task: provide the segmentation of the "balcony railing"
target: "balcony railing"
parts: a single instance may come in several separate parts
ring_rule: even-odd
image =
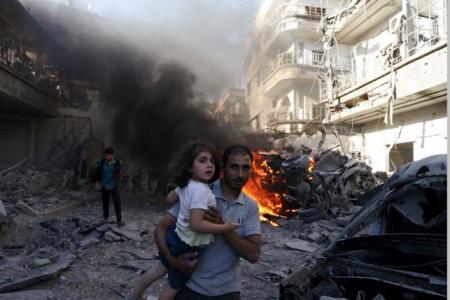
[[[351,87],[355,85],[356,79],[356,73],[357,72],[354,71],[345,73],[338,74],[336,75],[337,79],[336,84],[335,91],[338,92],[342,91]],[[321,102],[328,100],[327,86],[327,82],[320,81],[320,96]]]
[[[276,71],[280,68],[286,66],[307,66],[324,67],[324,60],[323,53],[298,50],[299,51],[285,52],[279,54],[267,64],[263,70],[263,79],[266,80]],[[330,58],[332,65],[335,69],[345,71],[349,71],[352,69],[351,60],[349,57],[345,57],[331,56]]]
[[[22,79],[44,90],[53,96],[60,97],[60,88],[59,77],[53,66],[45,66],[35,63],[22,52],[21,51],[16,40],[11,38],[6,39],[0,39],[0,65],[12,73],[16,74]]]
[[[273,126],[277,124],[292,122],[300,122],[305,121],[305,122],[313,120],[320,120],[323,118],[325,111],[325,107],[322,105],[317,105],[311,104],[306,106],[303,108],[295,108],[294,111],[289,111],[282,108],[272,110],[268,112],[267,117],[268,122],[268,126]]]
[[[295,15],[304,16],[315,16],[319,17],[324,15],[328,15],[336,13],[340,9],[340,5],[331,5],[323,6],[316,0],[298,0],[294,1],[290,0],[278,2],[277,8],[273,9],[274,13],[271,17],[271,19],[274,23],[278,21],[283,18]]]

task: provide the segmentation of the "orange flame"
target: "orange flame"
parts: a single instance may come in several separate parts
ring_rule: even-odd
[[[313,177],[312,173],[316,165],[316,161],[313,158],[309,157],[308,156],[309,160],[307,170],[308,174],[308,178],[310,181],[314,180],[314,175]]]
[[[278,226],[277,223],[265,217],[265,216],[270,215],[283,218],[287,218],[284,215],[295,213],[299,210],[297,209],[289,209],[283,208],[283,196],[287,191],[285,186],[282,190],[277,192],[268,187],[275,186],[286,185],[286,178],[285,178],[282,170],[275,170],[271,168],[267,155],[278,154],[273,151],[267,153],[263,153],[252,151],[254,158],[251,177],[243,189],[245,193],[257,201],[260,213],[260,220],[269,222],[272,226]],[[316,165],[316,162],[313,158],[309,157],[308,167],[307,165],[308,180],[311,181],[315,179],[312,173]]]
[[[264,155],[259,153],[253,152],[254,160],[252,168],[252,173],[251,177],[243,189],[245,193],[257,201],[260,213],[260,220],[267,221],[273,225],[278,226],[276,223],[264,217],[265,214],[281,217],[281,213],[283,207],[282,203],[283,199],[282,193],[272,191],[264,187],[265,184],[275,184],[286,181],[281,171],[273,170]]]

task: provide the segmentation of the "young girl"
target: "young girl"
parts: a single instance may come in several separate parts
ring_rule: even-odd
[[[215,206],[215,198],[208,184],[218,179],[220,174],[219,162],[216,149],[211,143],[204,141],[197,141],[186,144],[174,159],[175,179],[179,187],[168,194],[168,201],[172,202],[176,199],[180,198],[180,209],[176,224],[166,235],[166,242],[173,256],[177,257],[182,254],[190,252],[197,252],[200,256],[203,251],[213,240],[213,234],[225,233],[235,229],[240,225],[230,222],[223,224],[217,224],[206,221],[203,217],[209,206]],[[146,288],[156,280],[161,278],[168,273],[169,281],[159,296],[160,300],[173,300],[176,294],[190,277],[175,270],[169,269],[168,263],[161,257],[161,261],[152,269],[144,274],[128,299],[139,299]]]

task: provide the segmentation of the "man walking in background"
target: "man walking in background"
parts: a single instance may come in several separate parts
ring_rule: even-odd
[[[109,203],[110,197],[112,197],[117,221],[118,227],[120,227],[124,225],[121,214],[121,204],[119,190],[119,185],[122,180],[122,166],[119,160],[114,159],[114,151],[111,147],[104,150],[104,158],[98,162],[92,176],[92,181],[95,183],[96,189],[101,189],[103,209],[103,222],[108,222],[109,212]]]

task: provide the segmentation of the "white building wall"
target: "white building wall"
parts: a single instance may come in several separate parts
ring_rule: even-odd
[[[383,120],[376,121],[365,124],[362,130],[362,134],[350,138],[351,146],[351,150],[361,152],[366,163],[370,165],[374,171],[389,171],[389,146],[395,142],[397,144],[413,142],[413,159],[418,160],[431,155],[447,153],[447,130],[446,103],[441,103],[435,105],[398,115],[394,115],[394,126],[389,128],[383,128]]]

